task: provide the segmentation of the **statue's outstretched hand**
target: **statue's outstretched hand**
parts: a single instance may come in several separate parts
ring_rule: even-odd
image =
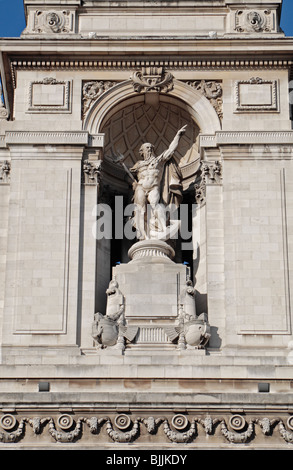
[[[184,126],[178,131],[177,135],[182,136],[184,134],[185,134],[187,126],[187,124]]]

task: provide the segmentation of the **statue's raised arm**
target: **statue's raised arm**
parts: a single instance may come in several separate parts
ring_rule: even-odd
[[[176,150],[179,144],[180,138],[184,135],[186,131],[187,125],[184,125],[177,133],[175,137],[171,143],[169,147],[159,158],[163,160],[164,161],[166,161],[170,159]]]

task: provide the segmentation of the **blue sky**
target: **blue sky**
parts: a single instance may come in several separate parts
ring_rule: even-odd
[[[23,0],[0,0],[0,37],[19,37],[19,36],[25,27],[24,11],[23,4]],[[281,26],[287,36],[293,36],[293,0],[283,0],[283,8],[281,20]]]

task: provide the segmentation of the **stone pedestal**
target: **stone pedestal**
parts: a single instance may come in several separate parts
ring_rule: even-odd
[[[180,292],[187,280],[187,270],[185,265],[175,263],[170,259],[174,254],[173,250],[167,243],[157,240],[146,240],[134,244],[129,251],[131,261],[126,264],[120,264],[113,269],[113,277],[118,283],[125,300],[125,308],[124,313],[125,321],[129,324],[138,326],[138,332],[135,342],[128,347],[149,349],[158,348],[170,348],[174,349],[174,345],[167,336],[165,329],[176,323],[179,312],[179,300]]]

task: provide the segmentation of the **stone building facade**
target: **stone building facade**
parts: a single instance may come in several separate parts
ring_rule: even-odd
[[[293,366],[292,309],[293,229],[293,142],[291,102],[292,39],[285,37],[279,26],[282,0],[187,0],[171,1],[24,0],[27,25],[20,38],[1,39],[0,69],[3,94],[0,112],[0,197],[1,215],[0,238],[0,449],[58,448],[75,449],[149,449],[174,449],[184,445],[186,449],[292,449],[293,435],[292,378]],[[138,162],[141,144],[151,141],[159,155],[169,146],[179,128],[188,125],[174,155],[182,176],[181,232],[174,244],[173,260],[156,242],[146,251],[133,249],[134,239],[126,236],[133,185],[129,168]]]

